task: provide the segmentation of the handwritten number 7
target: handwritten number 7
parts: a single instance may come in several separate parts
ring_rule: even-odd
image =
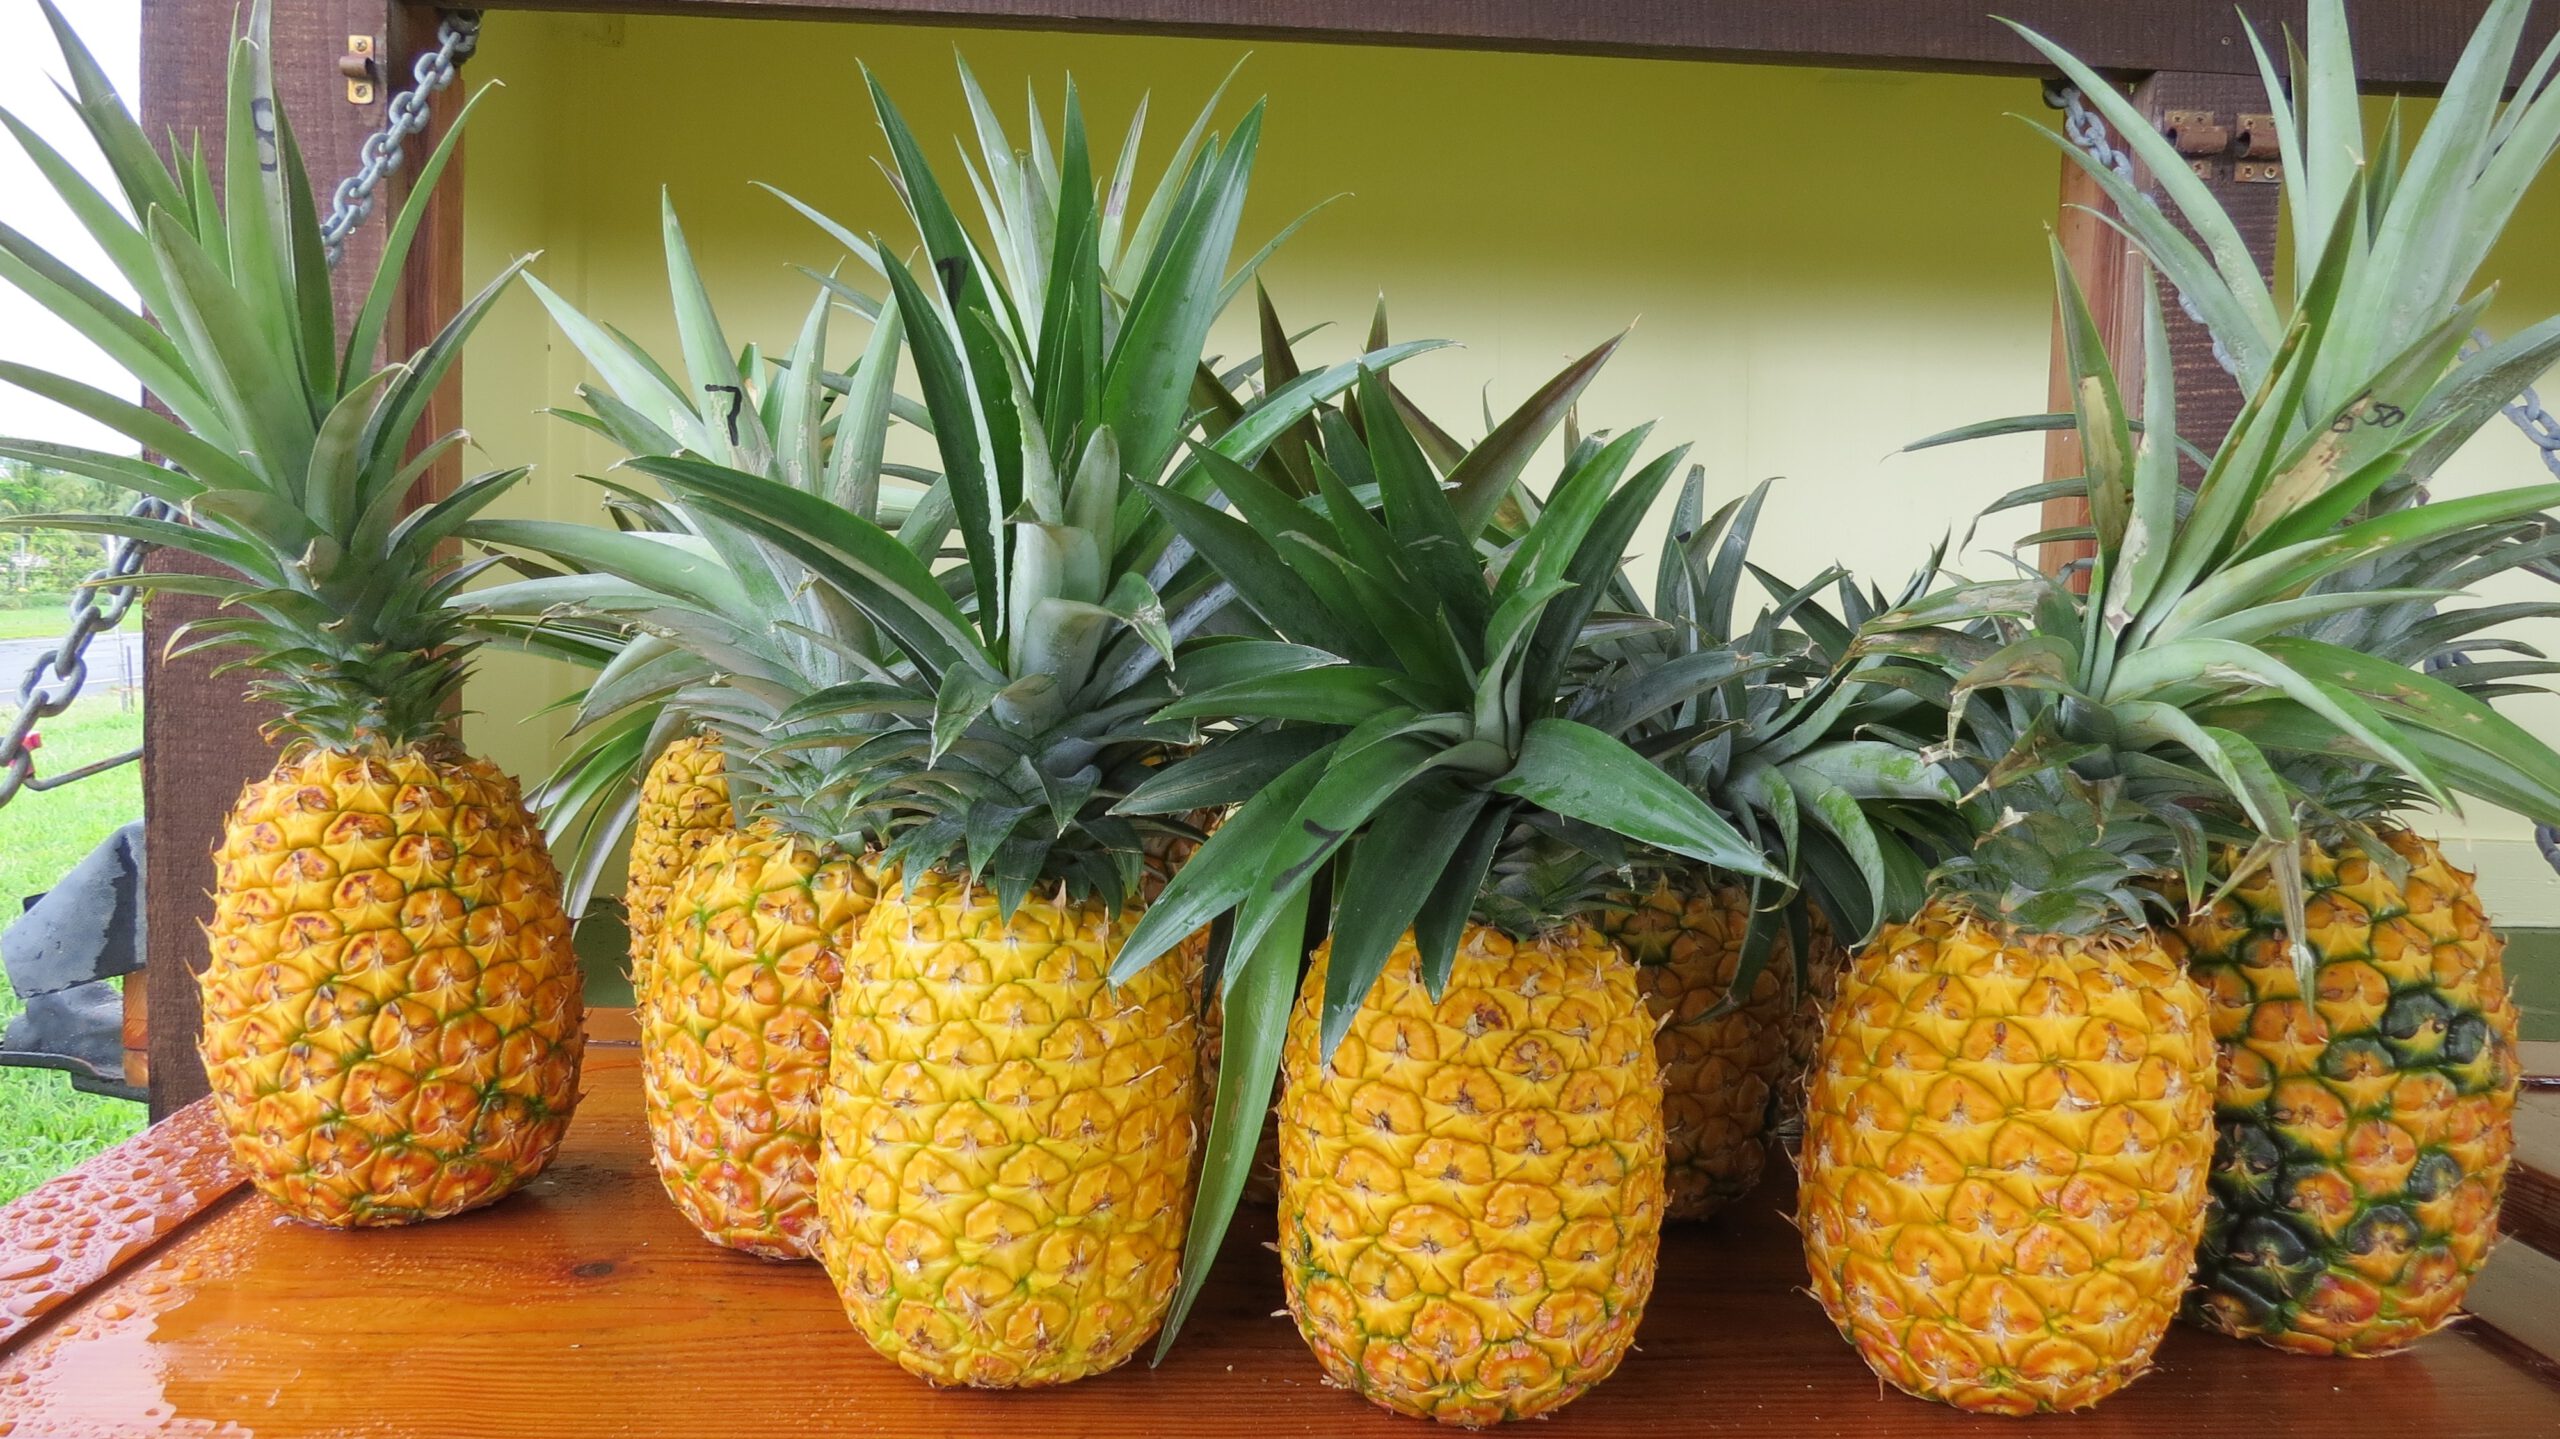
[[[740,441],[739,421],[744,399],[742,386],[722,384],[704,385],[705,392],[725,394],[728,399],[726,418],[727,439],[733,447]]]

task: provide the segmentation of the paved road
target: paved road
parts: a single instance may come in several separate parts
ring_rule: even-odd
[[[83,693],[103,693],[140,684],[143,665],[142,635],[138,627],[103,633],[92,640],[87,657],[89,677]],[[18,686],[31,666],[58,643],[58,637],[0,640],[0,707],[6,707],[14,698]]]

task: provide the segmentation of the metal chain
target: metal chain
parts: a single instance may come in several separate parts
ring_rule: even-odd
[[[29,743],[39,723],[64,712],[77,697],[87,678],[86,649],[93,638],[122,624],[138,594],[130,583],[118,583],[139,572],[147,546],[133,539],[119,539],[109,552],[107,563],[86,576],[69,603],[70,622],[64,638],[54,649],[39,654],[18,683],[15,693],[16,714],[0,733],[0,806],[4,806],[23,789],[39,791],[140,758],[137,751],[41,781],[34,776],[34,752]],[[148,496],[136,502],[127,513],[136,518],[162,520],[174,517],[169,505]]]
[[[362,142],[359,169],[337,185],[330,214],[321,227],[328,263],[334,267],[341,259],[345,240],[370,217],[380,182],[403,166],[405,140],[423,131],[429,120],[429,101],[454,81],[461,64],[476,48],[480,29],[479,11],[446,11],[439,21],[437,49],[420,55],[413,66],[413,88],[394,96],[387,106],[384,126]]]
[[[2119,177],[2155,211],[2161,210],[2157,197],[2136,185],[2134,156],[2115,146],[2105,119],[2089,107],[2081,90],[2075,85],[2049,81],[2045,85],[2046,102],[2064,112],[2066,135],[2072,142]],[[2235,380],[2239,379],[2238,366],[2219,333],[2206,322],[2199,306],[2182,290],[2172,291],[2185,318],[2207,331],[2214,358],[2221,369]]]
[[[24,791],[42,791],[139,760],[139,749],[38,780],[31,743],[40,722],[64,713],[77,698],[87,679],[86,652],[95,635],[118,628],[137,599],[137,591],[126,581],[139,572],[150,545],[124,537],[111,548],[106,564],[86,577],[69,603],[69,626],[61,643],[38,655],[15,689],[15,713],[0,731],[0,807]],[[389,101],[384,126],[362,142],[359,169],[335,187],[331,212],[322,228],[327,262],[334,267],[342,260],[345,240],[369,218],[382,180],[402,167],[405,141],[426,127],[431,99],[451,84],[461,64],[476,48],[481,23],[477,11],[447,11],[439,21],[437,49],[421,55],[413,68],[414,87]],[[146,496],[128,510],[130,518],[176,521],[184,517],[164,502]]]

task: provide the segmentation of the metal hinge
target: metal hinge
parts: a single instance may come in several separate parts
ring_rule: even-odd
[[[347,51],[339,58],[339,68],[346,81],[346,98],[348,103],[356,105],[370,105],[375,102],[380,76],[378,54],[380,46],[376,36],[359,34],[347,36]]]
[[[2228,120],[2209,110],[2169,110],[2162,116],[2162,132],[2201,180],[2212,181],[2227,163],[2231,181],[2247,184],[2279,184],[2283,180],[2273,115],[2242,112]]]

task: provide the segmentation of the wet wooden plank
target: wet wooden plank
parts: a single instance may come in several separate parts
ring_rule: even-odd
[[[846,1324],[820,1271],[739,1257],[700,1242],[664,1200],[643,1156],[634,1050],[602,1042],[591,1048],[587,1099],[558,1165],[528,1192],[487,1211],[415,1229],[344,1235],[288,1224],[252,1195],[219,1205],[155,1253],[0,1351],[0,1435],[210,1431],[226,1420],[264,1436],[613,1436],[646,1434],[1039,1435],[1417,1435],[1427,1431],[1324,1384],[1280,1307],[1268,1216],[1246,1218],[1181,1345],[1168,1361],[1033,1395],[930,1391],[872,1354]],[[1883,1392],[1799,1289],[1802,1262],[1774,1185],[1727,1221],[1673,1232],[1638,1351],[1615,1378],[1535,1432],[1544,1435],[2000,1435],[2016,1429]],[[2466,1439],[2560,1432],[2560,1392],[2493,1345],[2453,1332],[2394,1359],[2348,1362],[2302,1358],[2182,1329],[2164,1347],[2160,1372],[2066,1428],[2074,1435],[2173,1439],[2288,1432],[2318,1416],[2353,1415],[2355,1430]]]
[[[159,1241],[193,1221],[246,1182],[231,1164],[211,1099],[203,1099],[124,1144],[99,1155],[0,1208],[0,1349],[60,1307],[78,1300]]]

